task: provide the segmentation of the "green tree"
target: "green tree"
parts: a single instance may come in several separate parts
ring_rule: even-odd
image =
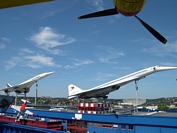
[[[168,104],[159,104],[158,106],[158,110],[161,111],[165,111],[169,109],[170,108],[166,105]]]
[[[142,110],[147,110],[146,107],[143,106]]]

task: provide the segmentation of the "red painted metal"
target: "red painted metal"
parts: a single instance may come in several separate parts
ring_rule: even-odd
[[[87,122],[85,121],[69,120],[68,121],[67,128],[70,132],[75,133],[81,133],[79,132],[84,133],[82,132],[87,133]]]
[[[32,126],[43,128],[58,130],[61,130],[62,128],[62,123],[61,121],[57,121],[49,122],[36,120],[30,119],[20,119],[20,121],[15,121],[15,118],[10,116],[0,116],[0,121],[3,122],[18,124]]]

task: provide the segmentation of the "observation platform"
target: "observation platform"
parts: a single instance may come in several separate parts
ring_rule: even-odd
[[[15,119],[16,113],[14,113],[13,109],[8,109],[6,113],[1,115],[0,120],[1,123],[0,128],[2,133],[7,133],[5,132],[11,133],[15,133],[19,131],[21,132],[19,133],[27,132],[33,130],[35,130],[32,132],[47,132],[60,133],[69,132],[76,133],[74,132],[85,133],[108,133],[106,132],[113,133],[149,133],[177,133],[177,113],[161,113],[161,115],[156,114],[152,115],[129,115],[107,114],[83,114],[75,112],[76,113],[68,112],[62,112],[42,110],[28,109],[34,113],[34,117],[32,118],[24,118],[20,120],[20,122],[15,123]]]

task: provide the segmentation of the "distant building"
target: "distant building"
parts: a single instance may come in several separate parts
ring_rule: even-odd
[[[158,108],[158,106],[147,106],[146,109],[151,110],[157,110]]]
[[[40,98],[44,98],[49,99],[52,97],[48,96],[43,96]]]

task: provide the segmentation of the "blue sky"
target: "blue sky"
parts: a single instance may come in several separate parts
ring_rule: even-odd
[[[101,84],[142,69],[156,65],[171,66],[177,66],[177,21],[176,10],[177,0],[147,0],[146,4],[138,16],[167,38],[168,42],[165,46],[157,40],[133,17],[126,17],[120,14],[112,16],[80,20],[77,19],[78,16],[97,11],[114,7],[112,0],[55,0],[57,1],[47,3],[11,8],[0,10],[0,62],[0,88],[4,89],[6,82],[12,85],[16,85],[37,75],[46,72],[55,71],[54,74],[38,82],[39,96],[63,97],[67,97],[68,93],[68,85],[72,83],[83,89],[88,89]],[[170,97],[177,96],[177,70],[172,70],[153,74],[138,82],[139,90],[139,94],[141,98],[149,98]],[[119,99],[120,98],[130,98],[135,97],[135,84],[131,83],[122,87],[117,91],[110,94],[109,98]],[[31,96],[35,96],[35,85],[33,85],[30,92],[26,95]],[[13,92],[11,95],[15,95]]]

